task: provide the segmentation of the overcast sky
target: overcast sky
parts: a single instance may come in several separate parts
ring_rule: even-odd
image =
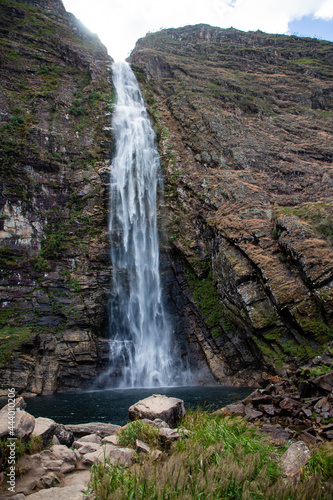
[[[126,58],[134,47],[137,40],[148,32],[156,31],[162,28],[174,28],[190,24],[204,23],[225,28],[232,27],[245,31],[258,29],[268,33],[281,33],[296,34],[300,36],[311,36],[333,41],[333,0],[155,0],[63,0],[66,9],[77,17],[92,31],[97,34],[101,40],[106,46],[110,55],[116,60],[122,60]]]

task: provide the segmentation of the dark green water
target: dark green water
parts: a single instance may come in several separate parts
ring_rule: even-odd
[[[104,422],[122,425],[128,422],[128,408],[133,404],[144,398],[156,393],[183,399],[187,408],[195,408],[200,407],[213,410],[223,407],[227,404],[241,400],[254,390],[250,388],[239,388],[220,386],[201,386],[199,387],[180,387],[145,389],[119,389],[90,392],[81,392],[57,394],[30,398],[25,398],[27,405],[26,411],[37,417],[41,416],[54,419],[57,423],[68,424],[74,424],[92,422]]]

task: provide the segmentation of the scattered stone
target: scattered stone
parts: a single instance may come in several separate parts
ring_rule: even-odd
[[[264,424],[263,426],[259,428],[259,431],[267,434],[269,439],[274,445],[281,446],[287,443],[293,433],[290,429],[287,428],[283,429],[283,427],[279,424],[274,425],[270,424]]]
[[[63,463],[60,469],[60,473],[63,474],[67,474],[75,470],[75,465],[73,464],[67,463]]]
[[[88,434],[76,440],[76,443],[85,443],[85,442],[101,444],[102,440],[99,435],[95,434]]]
[[[301,468],[305,466],[311,457],[311,453],[307,445],[302,441],[297,441],[290,446],[286,452],[282,455],[280,464],[284,472],[283,476],[289,480],[293,481],[298,478],[301,471]]]
[[[110,435],[112,436],[107,436],[102,440],[102,444],[111,444],[115,446],[117,446],[119,441],[119,439],[117,435]]]
[[[162,455],[163,455],[161,451],[156,449],[152,451],[150,457],[151,455],[152,460],[157,461],[155,460],[159,460]]]
[[[126,466],[131,466],[133,462],[132,460],[134,452],[134,450],[127,448],[120,448],[110,447],[106,446],[106,454],[107,458],[112,462],[110,463],[118,463],[119,465]]]
[[[274,416],[276,414],[281,412],[282,411],[276,408],[272,405],[259,405],[258,409],[263,412],[270,416]]]
[[[246,407],[245,412],[245,419],[251,421],[255,420],[263,416],[263,413],[260,411],[255,410],[252,408]]]
[[[135,447],[135,451],[139,453],[150,453],[150,448],[147,444],[140,440],[136,439]]]
[[[99,462],[103,462],[107,459],[112,463],[117,463],[120,465],[124,465],[128,466],[132,465],[132,457],[135,451],[128,448],[117,448],[111,445],[104,446],[99,448],[101,449],[90,453],[85,454],[82,460],[82,463],[87,466],[90,466]]]
[[[179,429],[175,429],[161,428],[159,432],[159,436],[163,444],[170,443],[179,439],[180,437],[178,430]]]
[[[60,481],[56,474],[52,472],[48,472],[48,473],[42,476],[39,481],[37,485],[37,487],[42,489],[45,488],[50,488],[54,486],[55,486],[56,483],[60,483]]]
[[[245,405],[242,403],[235,403],[237,404],[232,404],[225,406],[225,407],[214,412],[216,414],[230,415],[237,416],[241,416],[241,417],[245,416]]]
[[[317,444],[319,440],[315,436],[304,430],[304,431],[301,432],[298,437],[299,440],[304,442],[308,447],[311,446],[313,446]]]
[[[332,371],[327,374],[318,377],[313,380],[314,385],[318,387],[324,391],[330,394],[333,392],[333,371]]]
[[[138,418],[142,419],[146,418],[150,420],[161,419],[168,423],[171,427],[175,427],[177,423],[186,413],[184,402],[183,400],[162,395],[155,394],[138,402],[129,408],[129,419],[134,420]]]
[[[170,426],[164,421],[160,419],[156,418],[155,420],[150,420],[145,418],[141,420],[149,425],[155,426],[157,428],[170,428]]]
[[[292,412],[299,409],[301,405],[299,401],[297,401],[294,399],[287,397],[282,400],[279,405],[281,409],[288,412]]]
[[[50,459],[52,460],[45,459],[43,460],[42,461],[42,465],[44,469],[49,471],[60,472],[61,467],[63,463],[63,460],[56,460]]]
[[[99,451],[102,449],[101,445],[96,443],[82,443],[84,444],[75,441],[73,445],[74,447],[80,446],[77,448],[79,453],[82,455],[86,455],[86,454],[94,452]]]

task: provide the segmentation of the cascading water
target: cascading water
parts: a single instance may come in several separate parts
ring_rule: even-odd
[[[113,64],[113,79],[118,99],[112,123],[116,146],[111,172],[111,205],[110,216],[111,258],[113,270],[113,282],[110,306],[110,369],[108,374],[111,385],[121,387],[147,387],[179,385],[188,382],[184,377],[185,370],[181,368],[181,362],[171,343],[171,329],[167,320],[163,304],[159,268],[159,252],[157,222],[157,190],[160,165],[155,143],[155,136],[148,118],[138,83],[129,65],[124,62],[118,62]]]

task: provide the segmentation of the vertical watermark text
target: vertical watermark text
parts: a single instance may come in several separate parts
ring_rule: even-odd
[[[15,493],[16,481],[16,437],[15,428],[16,408],[15,404],[16,396],[14,388],[8,388],[8,435],[9,433],[7,448],[8,446],[8,459],[7,461],[8,465],[7,478],[8,490]]]

